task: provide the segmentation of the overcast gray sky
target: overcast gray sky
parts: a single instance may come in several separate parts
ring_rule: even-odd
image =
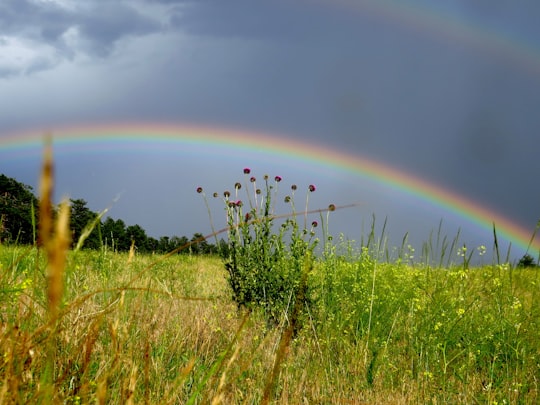
[[[54,130],[63,126],[133,122],[204,125],[280,135],[373,159],[471,199],[532,231],[540,216],[540,190],[538,186],[540,138],[540,3],[531,1],[459,0],[451,2],[372,0],[360,1],[250,0],[0,0],[0,171],[27,184],[36,186],[37,157],[31,154],[14,159],[2,153],[2,138],[32,131]],[[358,240],[374,214],[381,224],[388,215],[389,230],[398,242],[406,231],[420,244],[442,218],[450,238],[459,227],[472,244],[490,244],[489,231],[425,201],[353,175],[317,169],[317,165],[275,158],[264,159],[246,151],[246,156],[219,156],[218,151],[208,155],[201,149],[189,156],[162,152],[84,151],[82,146],[58,157],[58,193],[85,199],[96,212],[108,205],[118,193],[124,192],[109,214],[144,227],[152,237],[210,231],[205,208],[193,190],[196,184],[221,191],[242,177],[243,166],[250,164],[255,172],[273,171],[296,184],[318,183],[317,195],[313,194],[312,208],[363,201],[362,207],[337,214],[331,229]]]

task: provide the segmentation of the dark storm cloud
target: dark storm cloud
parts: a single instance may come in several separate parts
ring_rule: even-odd
[[[6,0],[0,6],[0,38],[16,40],[28,42],[28,52],[39,53],[37,46],[47,46],[54,50],[55,58],[36,58],[30,62],[30,66],[25,66],[21,73],[31,73],[36,71],[48,69],[65,59],[69,59],[78,53],[94,56],[103,57],[108,55],[120,39],[130,36],[138,36],[147,34],[161,29],[161,24],[148,16],[146,16],[127,2],[74,2],[66,6],[50,1],[44,2],[25,0]],[[15,68],[4,68],[4,75],[17,73]]]

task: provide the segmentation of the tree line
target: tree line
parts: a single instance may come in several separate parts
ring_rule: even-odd
[[[89,209],[84,199],[70,199],[72,244],[76,245],[88,225],[96,223],[91,232],[84,241],[84,248],[97,249],[106,246],[116,251],[128,251],[133,243],[140,253],[166,253],[187,246],[178,252],[183,253],[209,254],[217,252],[217,247],[207,242],[201,233],[196,233],[190,238],[183,236],[162,236],[157,239],[147,235],[146,231],[139,225],[126,225],[122,219],[115,219],[108,217],[103,220],[99,218],[99,214]],[[39,200],[34,194],[32,187],[21,183],[0,173],[0,243],[34,244],[37,239]]]

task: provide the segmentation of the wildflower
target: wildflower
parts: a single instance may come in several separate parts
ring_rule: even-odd
[[[315,185],[311,184],[309,186],[309,190],[310,192],[314,192],[316,189]]]
[[[216,192],[214,192],[213,195],[214,198],[217,198],[218,197],[218,193]]]
[[[232,208],[233,208],[237,205],[236,204],[234,201],[230,201],[229,203],[228,201],[228,206]]]
[[[235,189],[237,189],[237,190],[241,188],[241,183],[237,182],[235,184]]]
[[[244,174],[250,174],[251,171],[249,167],[248,169],[247,167],[243,169]]]
[[[230,198],[230,192],[229,191],[225,191],[224,193],[224,197],[228,198],[229,196]]]
[[[512,305],[512,309],[515,310],[519,310],[522,306],[521,302],[520,302],[519,298],[515,297],[514,296],[514,300]]]
[[[259,195],[261,194],[261,190],[260,189],[256,189],[256,194]]]
[[[328,209],[331,213],[332,212],[336,210],[336,206],[334,204],[330,204],[328,207]]]
[[[250,214],[249,212],[245,214],[245,221],[248,222],[252,217],[251,212]]]
[[[314,228],[318,226],[318,222],[317,221],[313,221],[312,223],[312,227]]]
[[[285,204],[286,203],[289,203],[291,201],[291,197],[287,195],[284,199]]]
[[[266,173],[264,176],[264,180],[268,180],[269,177]]]
[[[275,180],[276,182],[280,182],[282,179],[282,177],[280,176],[275,176]]]
[[[198,192],[196,193],[202,193],[203,189],[202,187],[197,187],[196,191]]]
[[[477,249],[480,256],[483,256],[486,252],[486,246],[484,245],[482,245],[477,248]]]
[[[251,181],[252,183],[256,181],[256,178],[255,177],[251,177],[250,179],[250,183]]]
[[[237,207],[241,207],[243,204],[241,200],[237,200],[235,203],[235,204]]]
[[[294,183],[292,186],[291,184],[291,188],[293,191],[297,189],[297,187]]]

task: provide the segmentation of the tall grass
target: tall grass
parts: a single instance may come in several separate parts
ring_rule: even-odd
[[[375,235],[374,227],[360,247],[343,239],[334,240],[323,231],[324,253],[302,260],[301,282],[309,287],[310,300],[303,299],[304,289],[295,290],[297,298],[277,324],[269,324],[265,307],[243,311],[234,300],[223,258],[172,254],[157,256],[102,251],[66,250],[66,214],[40,205],[39,247],[0,246],[0,403],[92,403],[203,404],[307,403],[376,404],[443,403],[534,404],[539,402],[540,348],[540,284],[537,268],[513,268],[508,262],[472,267],[467,262],[443,263],[460,248],[456,237],[451,243],[438,232],[435,241],[427,241],[423,255],[429,259],[414,261],[405,236],[397,259],[390,262],[384,234]],[[42,180],[42,205],[52,189],[52,158]],[[433,255],[433,245],[445,253],[439,259]],[[298,218],[307,224],[302,210]]]

